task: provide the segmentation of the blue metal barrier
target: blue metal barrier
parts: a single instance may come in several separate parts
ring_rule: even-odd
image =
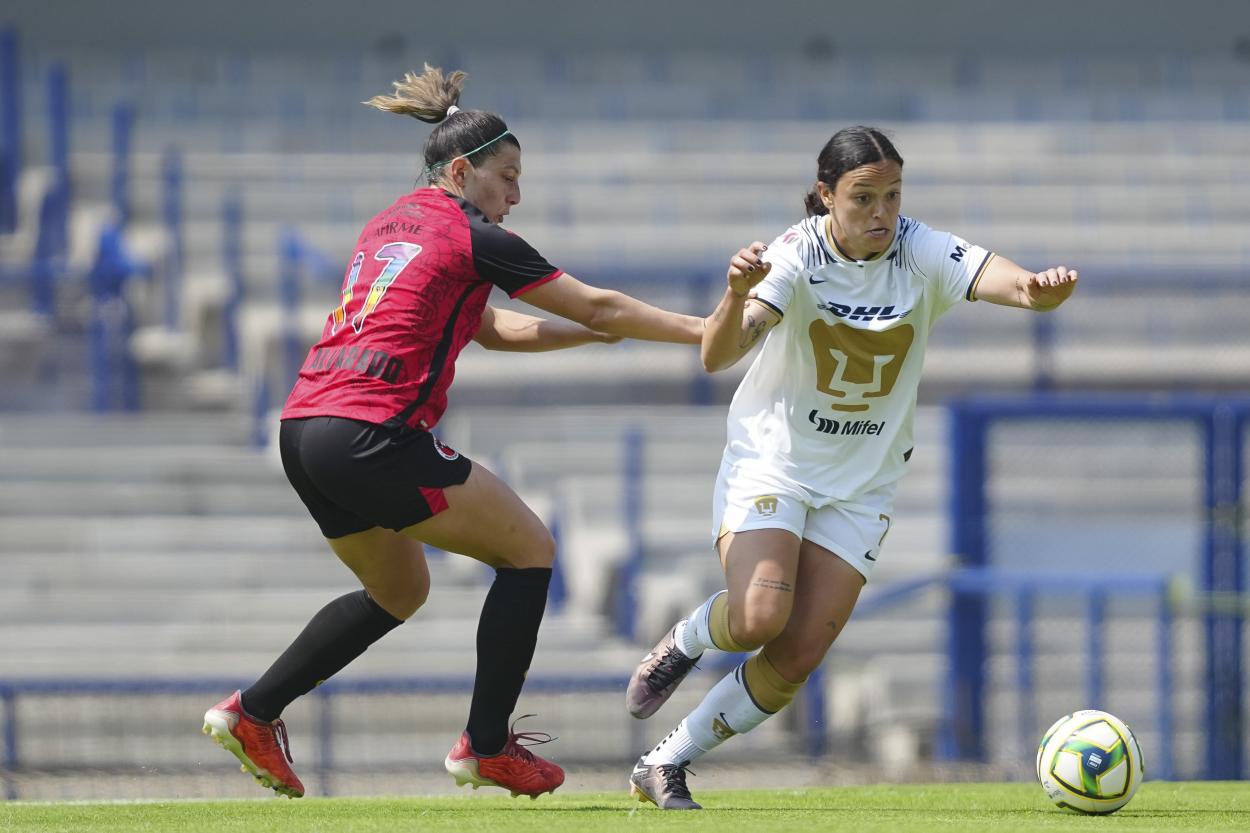
[[[131,258],[125,247],[121,227],[109,224],[101,231],[97,256],[88,276],[92,300],[92,310],[89,331],[89,361],[92,382],[91,405],[95,411],[138,410],[140,403],[138,369],[129,349],[129,340],[135,325],[133,312],[124,292],[125,283],[131,276],[147,271],[148,267]]]
[[[51,316],[54,312],[56,283],[66,270],[68,254],[68,221],[71,186],[68,163],[68,85],[65,67],[59,64],[49,70],[47,87],[49,122],[49,159],[53,172],[52,180],[40,205],[36,243],[28,274],[31,309],[39,314]]]
[[[1080,396],[978,397],[954,403],[951,408],[951,485],[952,549],[965,567],[976,569],[988,566],[986,433],[991,422],[1006,420],[1090,420],[1183,421],[1192,424],[1200,434],[1204,461],[1203,504],[1206,510],[1201,582],[1203,593],[1240,595],[1246,591],[1242,554],[1244,550],[1240,520],[1246,427],[1250,419],[1250,399],[1179,395],[1084,397]],[[1244,689],[1243,646],[1244,612],[1210,610],[1204,615],[1208,725],[1206,737],[1206,778],[1237,779],[1244,773],[1243,740],[1246,735],[1241,709]],[[947,694],[948,723],[941,738],[940,751],[947,758],[981,759],[983,755],[986,603],[984,592],[968,592],[964,586],[954,585],[948,636],[951,676]],[[1089,600],[1091,621],[1098,622],[1104,614],[1104,600],[1094,597]],[[1095,696],[1101,692],[1101,671],[1090,671]],[[1171,688],[1171,670],[1161,669],[1159,684]],[[1170,734],[1171,714],[1159,717]],[[1161,624],[1161,640],[1170,646],[1170,636]],[[1108,593],[1119,588],[1112,583],[1102,589]],[[1083,576],[1080,587],[1093,587]],[[1100,636],[1092,647],[1101,650]],[[1161,609],[1160,622],[1169,615]]]
[[[637,622],[637,582],[645,555],[645,545],[642,527],[644,494],[642,482],[645,448],[645,438],[640,429],[633,427],[625,431],[621,439],[624,445],[623,495],[622,510],[627,539],[626,557],[618,572],[614,615],[617,635],[627,639],[635,639]]]
[[[222,257],[228,285],[227,296],[223,309],[222,362],[224,368],[236,372],[240,366],[238,317],[244,294],[244,279],[242,259],[242,203],[238,190],[231,190],[223,201],[223,226]]]
[[[55,181],[45,194],[40,206],[38,228],[33,256],[29,268],[29,287],[32,311],[48,317],[55,313],[56,284],[68,267],[68,190],[63,182]]]
[[[272,368],[264,365],[256,369],[258,376],[253,382],[254,445],[265,446],[269,436],[267,420],[275,395],[284,395],[297,378],[306,353],[299,331],[299,314],[303,288],[303,278],[310,250],[295,230],[288,228],[282,231],[278,241],[279,254],[278,295],[280,306],[279,340],[280,350],[280,385],[273,377]]]
[[[1159,638],[1156,646],[1158,682],[1157,721],[1160,745],[1151,751],[1151,777],[1172,778],[1173,714],[1171,615],[1168,578],[1160,575],[1081,575],[1077,584],[1073,576],[1022,571],[972,569],[907,581],[865,598],[855,613],[857,619],[885,613],[923,593],[941,589],[953,595],[1004,596],[1017,602],[1016,672],[1021,698],[1018,718],[1021,741],[1029,749],[1036,741],[1040,730],[1032,699],[1034,655],[1032,633],[1036,596],[1084,592],[1089,600],[1091,636],[1104,625],[1098,613],[1109,597],[1123,595],[1157,597]],[[17,704],[19,697],[46,695],[133,695],[219,693],[245,687],[245,681],[225,678],[69,679],[0,682],[0,713],[5,717],[0,772],[8,798],[17,798],[13,774],[21,771],[20,732]],[[474,684],[471,676],[447,677],[397,677],[330,680],[312,692],[317,701],[316,760],[320,761],[323,794],[329,794],[328,770],[334,769],[333,698],[345,695],[468,693]],[[799,744],[806,755],[817,759],[827,754],[829,733],[823,667],[812,674],[796,702],[802,729]],[[587,693],[622,692],[628,675],[533,676],[526,682],[526,692]],[[702,663],[705,673],[726,674],[745,659],[745,655],[716,652]],[[1103,706],[1100,681],[1090,679],[1085,702],[1095,708]],[[1091,668],[1100,666],[1104,658],[1101,639],[1091,639]]]
[[[184,263],[184,245],[182,199],[183,180],[181,156],[174,147],[165,151],[162,162],[162,220],[169,247],[162,271],[163,324],[170,331],[180,330],[181,318],[180,314]]]
[[[19,764],[18,749],[17,708],[17,691],[9,687],[0,685],[0,712],[4,718],[3,753],[2,759],[4,763],[3,769],[6,774],[17,770]],[[3,780],[6,800],[13,800],[17,798],[16,785],[6,776]]]
[[[112,125],[113,147],[113,168],[110,195],[117,222],[124,226],[130,219],[131,210],[130,199],[130,168],[134,123],[134,108],[127,103],[118,103],[114,108]]]
[[[554,543],[555,553],[548,593],[548,612],[557,612],[563,609],[568,595],[564,571],[563,509],[562,505],[558,503],[553,508],[548,527]]]
[[[17,228],[17,178],[22,165],[20,86],[17,34],[14,26],[7,26],[0,30],[0,233],[11,233]]]
[[[21,736],[17,706],[20,698],[36,696],[81,695],[138,696],[162,694],[219,696],[223,693],[248,687],[250,681],[228,678],[127,678],[111,679],[65,678],[0,682],[0,713],[4,719],[3,748],[0,752],[0,777],[7,800],[19,799],[15,774],[22,771]],[[331,680],[317,687],[311,694],[318,703],[315,758],[320,764],[321,790],[323,795],[331,795],[329,776],[334,764],[334,729],[332,707],[334,698],[352,695],[406,694],[417,695],[471,693],[474,683],[473,676],[423,677],[396,677]],[[629,679],[619,675],[535,676],[525,680],[526,693],[623,693]],[[634,721],[621,709],[621,720],[632,726]]]
[[[300,238],[293,230],[286,230],[280,244],[279,297],[282,309],[282,323],[281,327],[283,366],[283,380],[288,384],[293,384],[298,375],[305,353],[299,332],[299,311],[302,293],[302,276],[304,265],[304,247]]]
[[[970,595],[985,599],[1004,595],[1015,602],[1017,683],[1020,697],[1018,728],[1021,747],[1028,749],[1036,744],[1044,724],[1038,722],[1033,695],[1033,668],[1035,660],[1032,633],[1037,597],[1046,595],[1085,596],[1087,608],[1087,669],[1084,702],[1086,708],[1105,708],[1104,670],[1107,656],[1103,635],[1107,599],[1113,596],[1152,596],[1158,600],[1156,655],[1159,676],[1158,681],[1156,720],[1160,733],[1160,747],[1152,757],[1152,777],[1171,778],[1173,708],[1171,638],[1171,618],[1169,606],[1170,578],[1164,575],[1090,574],[1073,575],[996,569],[969,569],[953,573],[945,581],[953,597]],[[956,722],[961,670],[952,663],[948,668],[946,700],[948,723]]]
[[[69,121],[70,117],[68,83],[68,71],[65,63],[56,63],[49,68],[47,83],[49,122],[49,162],[56,171],[57,179],[68,186],[71,180],[69,165],[69,144],[70,140]]]

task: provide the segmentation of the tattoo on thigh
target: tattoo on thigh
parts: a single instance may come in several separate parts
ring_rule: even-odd
[[[777,590],[781,592],[793,592],[793,588],[789,583],[782,581],[765,578],[757,578],[752,582],[752,586],[759,587],[763,589],[770,589]]]
[[[839,625],[836,620],[831,620],[826,623],[829,628],[836,633],[838,631]]]

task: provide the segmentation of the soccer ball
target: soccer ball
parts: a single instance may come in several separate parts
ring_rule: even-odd
[[[1127,724],[1111,714],[1096,710],[1081,710],[1065,716],[1054,723],[1044,734],[1038,749],[1036,763],[1037,776],[1048,797],[1060,807],[1088,814],[1110,814],[1127,804],[1143,779],[1144,765],[1141,749]]]

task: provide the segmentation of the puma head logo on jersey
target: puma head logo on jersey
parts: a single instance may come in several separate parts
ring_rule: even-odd
[[[881,307],[877,306],[856,306],[827,302],[820,302],[817,308],[831,313],[838,318],[859,321],[885,321],[903,319],[911,313],[911,309],[896,313],[893,305]]]
[[[777,512],[778,506],[778,498],[774,495],[759,496],[754,502],[755,509],[761,516],[768,517],[773,515]]]

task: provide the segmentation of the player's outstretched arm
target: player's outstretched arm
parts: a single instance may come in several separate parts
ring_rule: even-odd
[[[568,321],[550,320],[527,315],[512,310],[496,308],[488,305],[484,309],[480,327],[473,340],[490,350],[521,352],[535,352],[557,350],[595,342],[612,343],[619,341],[620,337],[598,332]]]
[[[1078,279],[1078,271],[1061,265],[1034,274],[1006,258],[995,256],[974,290],[974,298],[1001,305],[1043,311],[1055,309],[1067,299],[1075,289]]]
[[[704,319],[657,308],[617,291],[590,286],[565,273],[518,296],[522,300],[546,311],[573,321],[593,331],[613,336],[653,341],[693,344],[700,343]]]
[[[730,367],[742,358],[780,318],[775,311],[750,296],[751,289],[768,275],[772,265],[760,258],[767,246],[757,242],[733,255],[727,274],[727,286],[721,301],[708,319],[701,344],[701,360],[706,371],[713,372]]]

